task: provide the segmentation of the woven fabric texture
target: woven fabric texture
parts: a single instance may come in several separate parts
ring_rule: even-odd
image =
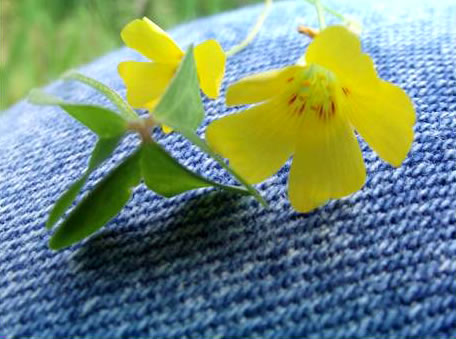
[[[48,249],[49,232],[43,227],[49,211],[58,197],[84,171],[96,137],[55,107],[38,107],[22,101],[0,115],[0,335],[13,338],[29,337],[58,338],[135,338],[139,337],[192,338],[454,338],[456,334],[456,8],[454,1],[390,1],[326,2],[339,11],[356,15],[364,24],[362,48],[372,56],[382,77],[399,85],[413,98],[417,113],[416,134],[412,150],[401,168],[395,169],[383,162],[361,140],[368,176],[365,188],[350,197],[332,202],[307,215],[292,211],[287,198],[288,164],[276,175],[257,187],[272,206],[265,210],[252,199],[209,189],[195,191],[167,200],[139,186],[128,204],[118,216],[94,236],[66,250],[55,252]],[[278,1],[258,38],[244,51],[229,59],[221,97],[214,101],[204,100],[207,115],[204,123],[238,110],[224,107],[224,96],[227,85],[246,75],[291,64],[304,53],[309,40],[295,32],[298,22],[317,27],[315,10],[303,1]],[[171,33],[183,47],[210,38],[217,38],[226,50],[243,38],[262,9],[259,5],[196,21],[176,28]],[[157,130],[156,138],[185,165],[221,182],[234,183],[226,173],[177,134],[163,135]],[[142,58],[135,52],[123,47],[84,67],[81,71],[104,82],[124,95],[126,90],[116,72],[117,62]],[[58,81],[46,89],[66,100],[109,105],[104,97],[82,84]],[[132,136],[124,140],[113,157],[91,176],[86,191],[138,144],[138,139]]]

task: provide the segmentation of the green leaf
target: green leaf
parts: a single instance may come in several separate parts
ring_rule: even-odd
[[[196,130],[200,124],[204,117],[204,110],[200,95],[200,90],[196,67],[194,57],[193,48],[191,45],[186,53],[184,58],[177,72],[159,103],[155,109],[153,115],[156,120],[161,123],[169,126],[177,130],[185,129]]]
[[[225,161],[219,155],[212,151],[205,141],[200,138],[194,131],[186,130],[181,130],[180,133],[191,142],[212,158],[224,169],[237,179],[246,189],[252,196],[256,198],[258,202],[262,204],[264,207],[268,207],[267,203],[254,187],[251,185],[241,176],[225,163]]]
[[[58,105],[74,118],[97,134],[101,138],[109,138],[117,136],[126,132],[127,130],[127,121],[115,112],[99,106],[79,104],[68,103],[60,99],[36,89],[31,91],[29,97],[29,101],[35,104],[42,105]]]
[[[75,199],[87,180],[90,174],[105,160],[110,156],[120,141],[122,137],[117,137],[106,139],[99,139],[92,153],[88,168],[86,172],[82,177],[72,184],[68,190],[59,198],[53,207],[46,224],[46,228],[51,229],[69,207]]]
[[[92,78],[87,77],[80,73],[73,70],[67,72],[61,77],[65,80],[75,80],[83,83],[95,89],[104,95],[118,108],[121,115],[127,120],[134,120],[138,119],[138,115],[136,113],[131,107],[117,92],[100,82]]]
[[[159,122],[168,126],[180,133],[189,140],[210,156],[239,181],[251,195],[253,195],[263,206],[267,206],[266,202],[256,190],[245,180],[225,163],[223,159],[213,152],[207,145],[207,144],[196,135],[195,131],[203,120],[204,116],[204,108],[201,99],[198,79],[193,50],[193,46],[190,46],[176,74],[156,108],[153,114],[155,119]],[[212,182],[212,185],[223,186]],[[149,187],[153,190],[156,189]]]
[[[52,237],[49,244],[50,248],[55,250],[67,247],[81,240],[95,232],[115,216],[129,200],[133,188],[138,185],[141,179],[141,174],[139,161],[141,151],[137,151],[127,158],[116,168],[107,175],[74,209],[67,218],[58,228]]]
[[[167,197],[171,197],[182,193],[189,190],[212,186],[242,194],[250,194],[247,190],[238,187],[221,185],[205,178],[187,169],[179,163],[172,157],[159,145],[152,141],[142,144],[141,167],[143,177],[148,188],[161,195]]]

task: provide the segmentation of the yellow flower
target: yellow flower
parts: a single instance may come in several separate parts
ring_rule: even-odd
[[[354,133],[354,128],[382,158],[394,166],[399,166],[405,158],[412,145],[415,114],[412,102],[402,89],[378,78],[371,58],[362,52],[359,38],[342,26],[331,26],[319,33],[309,46],[305,56],[305,63],[250,76],[229,87],[227,94],[227,105],[235,105],[259,103],[243,112],[225,117],[211,123],[206,132],[206,138],[211,147],[218,153],[229,159],[230,165],[251,183],[258,183],[277,172],[293,154],[293,159],[289,179],[289,197],[292,205],[297,211],[308,212],[330,199],[344,197],[358,190],[364,185],[366,173],[360,148]]]
[[[134,20],[125,26],[121,33],[121,37],[127,46],[136,50],[148,58],[152,62],[141,62],[131,61],[121,62],[118,67],[118,71],[127,87],[127,100],[133,107],[151,110],[156,106],[174,75],[185,54],[168,34],[147,18]],[[201,89],[209,98],[215,98],[219,95],[220,86],[224,76],[226,55],[216,40],[209,40],[197,45],[194,49],[195,61]]]

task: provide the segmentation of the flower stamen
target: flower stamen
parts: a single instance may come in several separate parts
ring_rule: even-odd
[[[317,65],[309,65],[298,75],[297,82],[291,95],[287,97],[287,102],[291,112],[300,116],[306,112],[306,108],[309,107],[309,112],[313,112],[320,120],[326,120],[334,116],[336,112],[335,94],[337,86],[337,81],[333,73],[324,68]]]
[[[290,106],[295,102],[297,98],[297,94],[295,92],[291,97],[288,103]]]
[[[299,33],[303,34],[307,36],[312,39],[316,37],[318,35],[319,31],[315,29],[313,29],[307,26],[303,25],[299,25],[297,29]]]

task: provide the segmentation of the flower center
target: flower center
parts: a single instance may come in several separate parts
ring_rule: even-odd
[[[308,114],[315,114],[320,120],[328,120],[336,114],[337,110],[336,96],[337,80],[333,73],[326,69],[317,65],[312,64],[307,66],[298,74],[295,77],[288,79],[288,82],[293,84],[293,90],[287,97],[289,109],[291,113],[299,115]]]

